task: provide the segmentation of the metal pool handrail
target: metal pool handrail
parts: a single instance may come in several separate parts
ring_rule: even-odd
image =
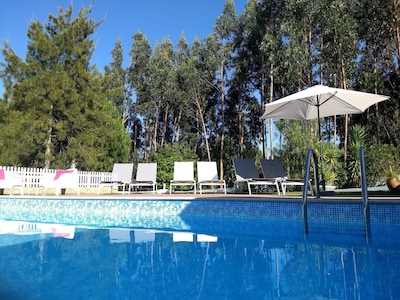
[[[368,193],[366,177],[365,165],[364,154],[364,150],[362,146],[361,146],[359,150],[360,162],[361,182],[362,199],[364,206],[364,208],[368,207]]]
[[[318,158],[316,154],[313,149],[309,149],[307,154],[305,170],[304,181],[304,185],[302,197],[302,208],[304,228],[304,233],[307,234],[308,232],[308,222],[307,199],[307,194],[308,190],[309,180],[311,165],[311,160],[313,157],[314,169],[314,181],[316,184],[316,198],[320,198],[319,182],[318,167]],[[366,175],[364,154],[364,150],[362,145],[359,150],[360,166],[360,170],[362,198],[363,205],[364,209],[364,215],[365,233],[367,240],[370,236],[370,215],[368,202],[368,193]]]
[[[304,231],[307,235],[308,231],[308,219],[307,202],[307,198],[309,181],[311,165],[311,162],[313,162],[314,168],[314,180],[316,188],[315,189],[315,194],[317,198],[320,198],[319,182],[318,165],[318,158],[316,154],[313,150],[314,149],[309,149],[307,155],[305,169],[304,180],[304,184],[302,198],[302,208],[304,228]]]
[[[370,218],[368,194],[365,165],[364,152],[362,145],[359,150],[360,166],[361,186],[362,196],[362,200],[364,208],[364,214],[365,234],[367,239],[369,238],[371,234],[370,227]]]

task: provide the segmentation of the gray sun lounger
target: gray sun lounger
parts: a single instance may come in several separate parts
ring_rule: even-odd
[[[124,192],[129,190],[129,184],[131,183],[132,177],[133,167],[133,163],[115,163],[113,167],[112,175],[112,179],[111,180],[101,181],[98,186],[98,190],[97,194],[101,193],[100,192],[100,188],[105,186],[111,188],[111,194],[113,188],[117,188],[120,186],[124,187],[123,188],[123,194]]]
[[[248,186],[249,194],[253,192],[251,190],[252,186],[263,186],[268,185],[275,186],[279,196],[280,194],[279,183],[278,179],[274,178],[260,178],[260,176],[254,160],[249,158],[242,159],[234,158],[233,160],[232,158],[236,179],[235,183],[246,182]]]
[[[282,192],[284,196],[286,193],[286,188],[288,185],[295,186],[304,186],[304,179],[293,179],[287,178],[287,174],[282,163],[280,159],[270,159],[272,160],[265,159],[261,159],[260,162],[262,170],[264,177],[276,178],[281,186]],[[312,195],[313,193],[311,185],[312,184],[308,184],[310,189]]]

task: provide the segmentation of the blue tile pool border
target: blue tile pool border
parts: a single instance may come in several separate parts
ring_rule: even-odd
[[[50,223],[77,224],[86,226],[122,227],[145,228],[162,228],[172,230],[199,230],[232,227],[232,231],[241,229],[244,223],[240,221],[252,219],[254,228],[269,227],[272,234],[286,234],[287,228],[299,231],[297,235],[303,234],[298,229],[303,225],[302,205],[300,199],[271,199],[265,200],[246,198],[179,198],[175,199],[167,198],[110,198],[32,197],[0,197],[0,219]],[[308,219],[310,231],[317,232],[324,232],[329,231],[335,233],[362,232],[364,228],[364,213],[362,201],[347,200],[335,201],[313,200],[308,203]],[[400,202],[391,202],[375,201],[370,203],[370,221],[374,234],[384,234],[387,228],[400,227]],[[251,233],[252,228],[244,228],[243,233]],[[204,218],[208,218],[205,223]]]

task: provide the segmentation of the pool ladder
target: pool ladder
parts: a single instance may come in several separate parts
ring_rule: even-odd
[[[311,167],[311,163],[313,163],[314,171],[315,193],[316,199],[320,198],[321,195],[319,187],[320,179],[319,181],[318,162],[318,157],[313,149],[309,149],[306,160],[306,165],[304,177],[304,184],[302,196],[302,210],[304,229],[304,233],[308,235],[308,211],[307,207],[308,201],[308,189],[310,174]],[[360,147],[359,152],[360,165],[361,187],[363,208],[365,229],[365,235],[367,239],[370,237],[370,215],[368,202],[368,195],[365,166],[364,151],[363,147]],[[324,182],[323,185],[324,188]]]

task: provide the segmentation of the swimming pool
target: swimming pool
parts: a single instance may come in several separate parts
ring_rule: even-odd
[[[314,201],[309,204],[309,234],[305,235],[301,211],[301,203],[297,200],[258,201],[251,198],[235,199],[182,199],[87,198],[74,199],[69,198],[1,197],[0,209],[0,299],[276,299],[400,299],[400,203],[370,202],[370,237],[366,238],[362,205],[359,201],[335,202]]]

